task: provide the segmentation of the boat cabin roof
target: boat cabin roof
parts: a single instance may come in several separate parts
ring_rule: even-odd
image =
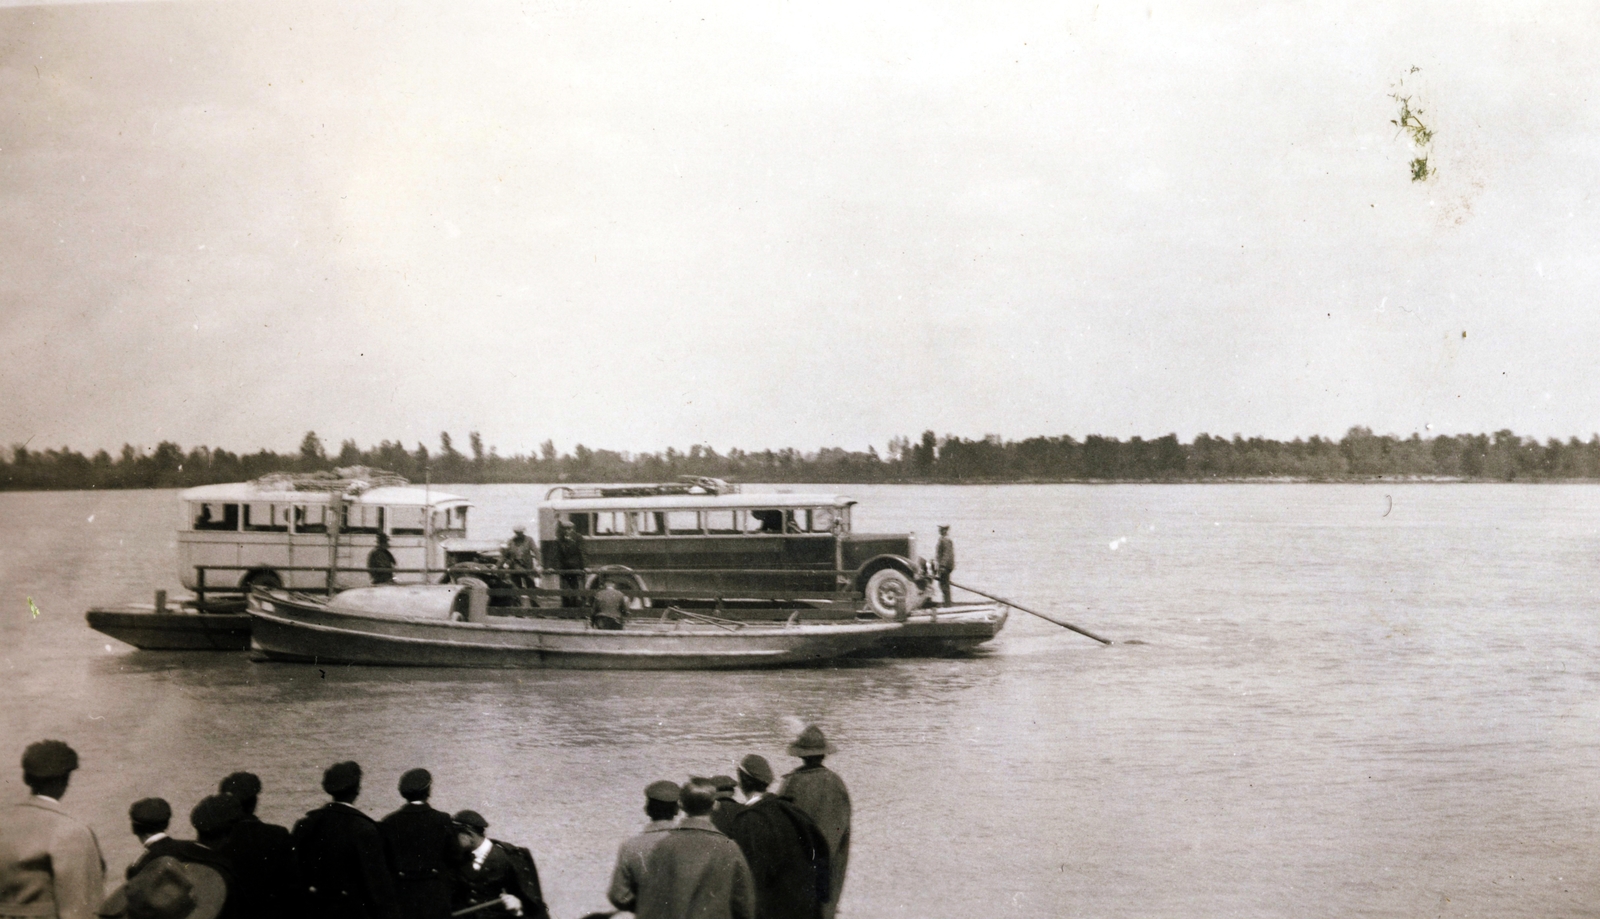
[[[179,497],[185,502],[267,502],[285,504],[327,504],[332,496],[331,492],[316,490],[296,490],[282,487],[274,483],[264,485],[256,482],[243,482],[198,486],[184,490]],[[354,504],[396,506],[425,506],[470,505],[470,501],[464,497],[432,489],[413,486],[380,486],[347,496],[344,501]]]
[[[560,498],[547,501],[543,506],[558,512],[619,510],[728,509],[816,507],[824,506],[847,507],[858,502],[845,496],[833,494],[738,493],[717,495],[691,494],[628,497]]]

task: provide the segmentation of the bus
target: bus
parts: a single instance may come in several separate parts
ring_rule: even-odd
[[[584,558],[587,590],[608,579],[625,591],[646,591],[658,596],[667,591],[713,592],[730,599],[785,592],[858,593],[876,615],[892,619],[899,609],[921,605],[928,583],[926,562],[917,556],[913,534],[856,534],[850,525],[855,500],[836,494],[741,493],[737,486],[715,479],[697,478],[690,482],[643,485],[556,486],[538,508],[536,526],[545,570],[561,569],[557,527],[569,523],[578,534]]]
[[[365,561],[380,533],[389,535],[389,548],[396,561],[395,583],[423,583],[445,572],[451,542],[465,539],[470,502],[463,497],[412,485],[397,475],[348,466],[331,474],[271,475],[248,482],[207,485],[184,490],[179,496],[178,561],[180,582],[197,593],[279,588],[310,591],[337,590],[370,584]]]

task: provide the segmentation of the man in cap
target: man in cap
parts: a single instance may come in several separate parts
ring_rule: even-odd
[[[353,805],[360,792],[361,770],[358,764],[346,761],[334,764],[325,771],[322,786],[332,799],[328,804],[309,812],[295,825],[292,834],[299,877],[310,898],[309,914],[320,919],[398,919],[398,910],[382,837],[375,822]]]
[[[711,816],[712,821],[725,835],[729,833],[733,817],[745,806],[736,799],[735,792],[738,786],[737,782],[732,776],[719,775],[710,779],[710,784],[714,787],[716,799]]]
[[[389,548],[388,538],[387,534],[379,532],[377,536],[377,543],[367,556],[367,567],[372,584],[377,585],[394,583],[394,570],[396,566],[396,561]]]
[[[788,798],[767,792],[775,777],[765,758],[751,753],[741,760],[737,771],[747,804],[732,818],[729,836],[743,852],[754,879],[759,919],[821,919],[830,889],[830,860],[826,840],[812,819]]]
[[[721,833],[708,818],[716,797],[712,786],[691,781],[680,791],[679,802],[685,817],[647,854],[643,881],[640,885],[634,911],[637,919],[755,919],[757,900],[751,872],[738,845]]]
[[[196,841],[184,843],[182,849],[173,854],[181,862],[207,866],[223,877],[227,890],[226,900],[218,915],[219,919],[241,919],[245,914],[245,899],[238,887],[233,862],[222,850],[244,813],[237,800],[229,794],[215,794],[202,799],[191,811],[190,822],[197,835]]]
[[[819,727],[813,724],[806,727],[794,743],[788,747],[788,754],[802,759],[802,766],[784,777],[781,792],[811,817],[821,831],[829,846],[831,883],[830,894],[824,912],[825,919],[832,919],[841,893],[848,862],[851,818],[851,802],[845,783],[838,775],[823,765],[824,756],[835,752]]]
[[[129,815],[132,832],[140,841],[144,849],[140,856],[126,868],[125,877],[130,879],[155,858],[173,855],[182,848],[182,843],[167,834],[170,825],[171,809],[167,801],[160,798],[144,798],[130,806]]]
[[[292,840],[288,829],[264,822],[255,814],[262,786],[258,777],[248,772],[234,772],[219,782],[219,792],[231,796],[239,803],[240,816],[227,840],[218,848],[233,864],[240,915],[252,919],[301,914],[305,907],[299,894],[300,886],[297,881]]]
[[[416,768],[403,773],[398,784],[399,793],[406,803],[380,821],[380,829],[389,849],[396,880],[396,890],[403,919],[443,919],[450,914],[454,880],[454,869],[459,860],[456,828],[450,815],[432,808],[428,802],[431,795],[431,775],[426,769]]]
[[[583,589],[584,573],[584,556],[581,538],[572,522],[564,519],[558,525],[556,545],[556,565],[561,570],[560,582],[563,593],[561,606],[566,607],[581,607],[583,604],[581,596],[571,592]]]
[[[678,812],[678,801],[681,789],[675,783],[663,780],[652,783],[645,788],[645,812],[650,821],[642,832],[624,841],[619,847],[608,895],[613,906],[622,911],[634,911],[640,885],[644,879],[645,861],[649,853],[674,827],[674,819]]]
[[[535,542],[526,535],[526,526],[519,524],[514,527],[514,536],[507,543],[502,551],[502,560],[504,567],[511,570],[510,578],[516,587],[525,589],[537,586],[537,579],[542,573],[537,556]]]
[[[956,561],[954,545],[949,535],[949,525],[940,525],[938,529],[940,536],[936,547],[935,566],[935,574],[939,583],[944,607],[951,605],[951,588],[950,577],[955,567]]]
[[[59,801],[67,789],[71,774],[79,765],[75,750],[60,740],[44,740],[27,746],[22,758],[23,779],[31,794],[0,811],[0,916],[49,917],[53,919],[92,919],[103,896],[105,864],[93,830],[61,809]]]
[[[488,823],[478,812],[463,809],[453,816],[462,861],[458,864],[453,907],[457,910],[482,905],[497,899],[501,901],[503,910],[486,909],[477,916],[514,915],[534,919],[549,919],[534,861],[528,849],[485,837]]]

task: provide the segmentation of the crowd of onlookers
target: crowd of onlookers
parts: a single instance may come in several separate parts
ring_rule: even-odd
[[[397,784],[405,805],[377,821],[356,808],[363,772],[355,762],[339,762],[325,770],[321,786],[331,799],[288,828],[265,823],[254,815],[263,784],[250,772],[231,773],[189,812],[194,840],[171,836],[173,808],[163,798],[140,799],[129,808],[130,826],[144,848],[113,893],[105,897],[105,866],[94,831],[63,809],[60,802],[79,763],[75,750],[60,740],[47,740],[28,745],[21,762],[30,794],[6,808],[0,821],[0,918],[85,919],[98,916],[134,919],[444,919],[449,916],[550,918],[534,858],[527,848],[488,837],[489,823],[472,809],[449,814],[429,806],[433,779],[425,768],[406,771]],[[753,753],[739,760],[735,775],[651,783],[643,790],[648,826],[619,846],[607,896],[614,908],[650,919],[833,919],[847,869],[851,810],[846,785],[822,761],[833,749],[813,724],[787,750],[803,764],[778,780],[766,758]]]

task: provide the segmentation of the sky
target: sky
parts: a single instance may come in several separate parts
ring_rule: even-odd
[[[1589,372],[1600,330],[1600,221],[1593,192],[1600,179],[1600,8],[1590,3],[1010,3],[524,2],[306,3],[274,1],[0,7],[0,443],[90,450],[159,442],[292,451],[308,429],[328,443],[427,442],[477,431],[503,454],[557,448],[864,448],[928,429],[960,436],[1340,436],[1353,425],[1406,436],[1511,430],[1545,439],[1600,432],[1600,392]],[[1402,96],[1434,135],[1424,147],[1396,125]],[[1411,162],[1422,155],[1431,174],[1414,182]]]

